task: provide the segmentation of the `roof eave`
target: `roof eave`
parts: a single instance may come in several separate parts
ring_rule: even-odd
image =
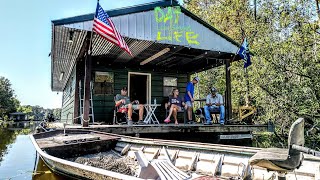
[[[53,66],[54,60],[54,42],[55,38],[54,40],[55,36],[54,38],[55,31],[55,27],[53,23],[52,24],[52,35],[51,50],[51,90],[53,91],[55,90],[53,86],[53,72],[54,64]]]
[[[174,1],[170,2],[171,1],[156,1],[158,2],[148,3],[150,4],[145,4],[134,6],[124,8],[116,9],[108,11],[107,12],[110,17],[112,17],[129,14],[140,12],[153,10],[154,8],[159,6],[164,7],[175,5],[173,6],[179,6],[179,4]],[[94,14],[92,13],[84,15],[83,15],[67,18],[65,18],[57,20],[53,20],[52,22],[55,26],[69,24],[78,23],[80,22],[93,20]]]
[[[242,46],[237,42],[235,41],[231,38],[215,28],[200,18],[195,15],[191,12],[180,5],[177,2],[173,1],[172,2],[168,1],[159,1],[151,3],[135,6],[107,11],[109,16],[112,17],[129,14],[140,12],[153,10],[156,7],[180,6],[181,9],[183,13],[184,13],[196,21],[202,24],[209,29],[215,32],[233,44],[239,47]],[[57,20],[53,20],[52,22],[55,26],[62,25],[77,23],[87,21],[93,20],[94,15],[95,14],[91,13],[89,14],[83,15]]]

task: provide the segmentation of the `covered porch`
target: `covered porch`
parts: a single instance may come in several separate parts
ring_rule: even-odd
[[[226,120],[230,119],[232,114],[231,99],[230,63],[241,59],[234,55],[238,48],[239,44],[185,9],[174,1],[163,1],[120,9],[107,11],[119,32],[124,38],[133,55],[131,56],[117,46],[109,42],[97,34],[92,34],[92,56],[88,55],[92,26],[93,14],[86,15],[58,20],[52,22],[52,77],[51,86],[53,91],[63,91],[62,115],[61,119],[67,122],[79,123],[80,117],[87,112],[87,116],[96,122],[111,124],[113,119],[114,95],[119,94],[122,87],[127,86],[129,95],[144,104],[153,104],[155,99],[161,105],[156,109],[155,114],[161,123],[164,118],[164,104],[172,88],[179,88],[181,96],[184,96],[186,84],[196,73],[225,65],[226,83],[225,101],[226,113]],[[84,96],[85,92],[90,92],[91,95]],[[81,101],[87,104],[83,105]]]

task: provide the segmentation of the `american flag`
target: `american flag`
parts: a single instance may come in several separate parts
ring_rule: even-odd
[[[110,17],[108,15],[99,4],[97,4],[96,13],[94,18],[93,27],[93,31],[94,31],[101,36],[110,42],[115,44],[117,45],[128,53],[132,56],[132,54],[126,43],[122,37],[118,32]]]

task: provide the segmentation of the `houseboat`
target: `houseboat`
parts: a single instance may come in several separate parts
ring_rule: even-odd
[[[123,87],[127,87],[129,97],[133,100],[137,100],[146,106],[145,118],[149,119],[151,124],[162,124],[165,117],[165,110],[164,106],[173,88],[179,88],[181,96],[184,96],[187,83],[200,72],[219,67],[224,66],[226,79],[225,92],[221,92],[225,100],[224,104],[226,109],[225,118],[227,123],[232,117],[230,64],[235,61],[239,61],[240,57],[235,54],[241,45],[183,7],[175,0],[162,0],[145,4],[107,11],[118,31],[124,39],[132,53],[132,56],[117,46],[92,31],[94,14],[89,14],[52,21],[51,72],[51,87],[52,91],[62,92],[62,104],[61,121],[68,124],[81,124],[84,128],[91,124],[115,124],[115,104],[114,99]],[[257,130],[243,124],[234,127],[227,132],[239,132],[247,127],[249,133],[253,131],[268,131],[268,125],[262,125]],[[212,126],[218,133],[220,128]],[[137,129],[146,127],[138,126]],[[203,126],[201,123],[195,126]]]

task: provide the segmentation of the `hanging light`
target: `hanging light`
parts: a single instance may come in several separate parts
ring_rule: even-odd
[[[69,32],[69,40],[68,40],[71,44],[73,42],[74,32],[75,31],[71,30]]]
[[[60,74],[59,81],[62,81],[64,74],[64,72],[61,72]]]

